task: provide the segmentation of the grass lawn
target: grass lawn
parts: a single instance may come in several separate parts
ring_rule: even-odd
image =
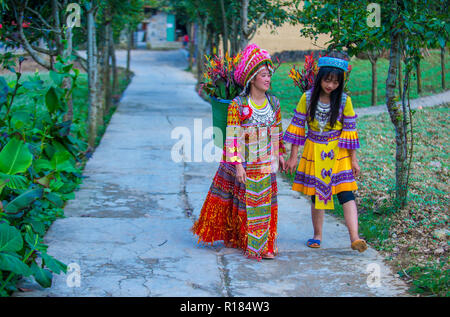
[[[371,246],[379,251],[396,272],[410,284],[412,293],[418,293],[428,296],[450,296],[450,267],[449,263],[450,239],[449,223],[450,217],[449,208],[450,190],[448,183],[449,175],[450,153],[449,146],[450,104],[417,111],[414,115],[414,152],[409,187],[408,206],[402,210],[395,212],[395,147],[393,126],[387,114],[361,117],[358,121],[358,133],[360,138],[361,148],[358,152],[362,176],[358,179],[357,203],[359,210],[359,229],[361,236],[365,238]],[[335,197],[335,210],[331,212],[343,220],[343,211]]]
[[[371,65],[369,61],[353,58],[350,62],[353,68],[351,72],[348,86],[354,107],[358,108],[371,106]],[[291,114],[298,102],[301,96],[299,88],[295,87],[292,80],[288,76],[290,70],[294,64],[303,68],[303,60],[295,63],[283,63],[274,75],[272,79],[272,91],[280,100],[283,111]],[[441,87],[440,66],[440,52],[436,50],[430,51],[430,56],[421,61],[422,79],[422,96],[434,94],[443,91]],[[379,59],[377,63],[378,83],[378,93],[377,104],[385,104],[385,89],[387,74],[389,63],[388,59]],[[414,72],[411,83],[410,99],[418,98],[417,85]],[[450,68],[450,54],[446,52],[445,60],[446,62],[446,69]],[[448,86],[450,82],[450,72],[446,72],[446,82]]]
[[[450,194],[448,182],[449,176],[450,153],[449,146],[450,104],[443,106],[417,111],[414,116],[414,146],[408,198],[410,204],[404,209],[394,213],[395,173],[395,154],[394,131],[388,115],[362,117],[358,122],[358,128],[361,144],[359,154],[362,176],[359,181],[358,200],[361,215],[360,222],[360,231],[373,247],[381,251],[398,272],[408,281],[412,283],[412,291],[427,295],[450,296],[449,235],[449,204]],[[343,217],[341,209],[336,211]]]

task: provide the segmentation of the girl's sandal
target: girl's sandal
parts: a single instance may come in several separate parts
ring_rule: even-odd
[[[313,239],[309,239],[306,244],[308,247],[313,248],[320,248],[321,241],[319,240]]]
[[[368,247],[365,240],[361,239],[357,239],[359,240],[355,240],[351,245],[351,248],[354,250],[358,250],[360,252],[364,252]]]

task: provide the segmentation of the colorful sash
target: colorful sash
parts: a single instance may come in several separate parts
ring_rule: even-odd
[[[247,252],[250,257],[255,257],[260,258],[267,245],[270,226],[271,214],[271,202],[272,198],[271,179],[271,173],[263,174],[247,175],[246,180],[246,199],[247,221],[247,233],[248,237],[247,248]]]
[[[320,210],[327,209],[334,209],[334,203],[332,197],[332,179],[334,164],[335,164],[339,149],[338,144],[338,139],[335,140],[327,143],[328,144],[314,143],[315,177],[317,181],[316,186],[316,191],[315,208]]]
[[[281,132],[276,125],[276,115],[275,102],[272,96],[268,94],[268,99],[274,113],[273,121],[267,125],[252,123],[241,123],[241,126],[246,129],[245,136],[242,140],[241,149],[244,153],[246,174],[246,201],[247,223],[247,253],[249,257],[261,258],[261,255],[267,251],[270,229],[272,206],[272,173],[276,172],[278,168],[278,156],[279,146],[278,142]],[[245,100],[239,99],[238,103]]]

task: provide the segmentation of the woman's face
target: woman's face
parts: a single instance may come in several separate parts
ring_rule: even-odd
[[[327,95],[331,94],[331,92],[338,88],[339,84],[338,78],[336,75],[332,74],[328,75],[330,76],[324,76],[321,81],[321,85],[322,91],[326,93]]]
[[[251,84],[253,84],[255,88],[256,88],[265,92],[265,91],[269,90],[270,86],[271,78],[271,74],[266,65],[263,69],[258,72],[256,76],[252,79]]]

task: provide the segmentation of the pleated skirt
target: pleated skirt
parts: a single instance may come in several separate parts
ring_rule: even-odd
[[[315,142],[307,139],[305,143],[302,155],[296,173],[292,187],[292,189],[303,193],[307,195],[315,195],[318,182],[316,172],[316,164],[321,164],[321,162],[317,161],[315,153],[317,147]],[[336,161],[332,170],[331,183],[332,194],[336,194],[343,191],[353,191],[358,189],[357,184],[354,178],[352,170],[351,157],[349,151],[344,148],[336,147],[338,150]]]

